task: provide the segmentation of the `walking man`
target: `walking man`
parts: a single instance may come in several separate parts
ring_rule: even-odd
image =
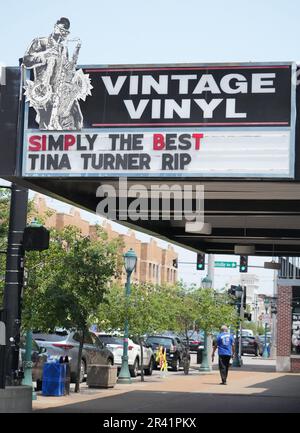
[[[213,347],[212,358],[212,363],[214,360],[214,356],[216,349],[218,349],[219,363],[219,368],[222,382],[219,384],[226,385],[227,383],[227,378],[229,366],[230,359],[234,352],[234,340],[233,336],[229,333],[226,325],[221,326],[221,332],[218,334],[217,339]]]

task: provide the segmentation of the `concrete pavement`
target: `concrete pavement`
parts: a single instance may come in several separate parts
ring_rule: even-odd
[[[145,377],[145,382],[140,382],[140,377],[133,379],[133,383],[128,385],[116,384],[114,388],[108,389],[91,389],[82,383],[80,393],[71,392],[69,396],[59,397],[46,397],[38,393],[38,398],[33,403],[33,412],[65,412],[128,413],[181,413],[226,412],[300,412],[300,374],[284,373],[275,372],[275,362],[271,360],[254,359],[250,357],[244,357],[244,365],[239,368],[230,368],[227,386],[220,385],[220,376],[216,365],[211,373],[207,374],[198,372],[198,366],[193,365],[189,375],[185,376],[183,372],[168,372],[164,377],[156,370],[151,377]]]

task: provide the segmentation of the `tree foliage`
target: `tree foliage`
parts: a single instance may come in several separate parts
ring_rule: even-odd
[[[119,329],[123,330],[126,314],[129,322],[129,330],[132,335],[141,335],[152,332],[160,332],[164,330],[168,330],[180,333],[184,333],[195,327],[210,332],[216,330],[223,324],[236,323],[236,310],[229,302],[228,295],[217,292],[211,289],[193,287],[188,288],[181,283],[174,286],[162,286],[140,285],[132,284],[131,293],[126,299],[124,288],[114,284],[104,297],[105,303],[100,305],[98,316],[98,323],[101,329],[109,331]]]
[[[97,313],[99,304],[103,301],[104,295],[116,274],[119,257],[118,253],[120,246],[118,240],[108,241],[106,234],[98,228],[98,237],[95,241],[89,237],[82,236],[79,230],[69,226],[61,231],[51,230],[49,249],[42,252],[26,252],[25,266],[27,270],[27,285],[24,291],[22,310],[22,326],[26,329],[36,329],[46,332],[50,331],[57,327],[62,327],[70,330],[75,329],[81,333],[81,341],[79,349],[76,391],[79,391],[79,374],[84,335]]]
[[[99,236],[97,240],[82,236],[78,230],[70,226],[61,231],[51,230],[50,237],[50,248],[42,252],[27,252],[25,266],[28,272],[27,285],[24,292],[23,313],[23,323],[25,327],[37,328],[45,330],[58,326],[62,326],[68,329],[87,326],[95,314],[112,279],[116,274],[116,270],[118,266],[118,254],[119,246],[118,241],[108,241],[105,233],[98,230]]]
[[[129,323],[129,332],[134,337],[139,337],[150,332],[160,332],[165,329],[170,320],[170,316],[169,311],[164,308],[166,302],[165,294],[161,287],[148,284],[132,284],[131,287],[130,295],[126,297],[125,292],[125,288],[115,283],[104,296],[104,301],[99,308],[97,318],[97,323],[100,328],[107,331],[116,330],[123,331],[126,317]]]

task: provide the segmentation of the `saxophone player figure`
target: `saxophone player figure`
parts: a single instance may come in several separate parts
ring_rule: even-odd
[[[83,74],[82,70],[76,71],[76,65],[80,47],[80,43],[76,46],[75,53],[71,61],[69,60],[68,51],[66,45],[66,39],[69,34],[70,22],[68,18],[62,17],[56,23],[53,31],[49,37],[43,37],[35,38],[26,52],[23,58],[23,66],[28,69],[33,69],[34,73],[34,81],[27,80],[25,88],[25,94],[30,104],[36,111],[36,120],[41,130],[80,130],[83,125],[83,119],[78,100],[86,98],[92,88],[88,74]]]

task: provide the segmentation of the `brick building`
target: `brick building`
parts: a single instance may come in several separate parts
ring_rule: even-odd
[[[288,286],[278,285],[277,313],[277,371],[283,371],[300,372],[300,340],[299,336],[300,324],[300,305],[297,299],[300,295],[300,286]]]
[[[138,258],[136,268],[132,275],[131,280],[134,282],[159,284],[159,285],[176,283],[178,276],[177,270],[173,265],[173,261],[179,257],[171,244],[166,248],[161,248],[153,238],[148,242],[143,242],[137,238],[134,231],[130,230],[125,234],[121,234],[114,230],[106,220],[101,226],[107,232],[109,240],[117,237],[121,239],[124,245],[122,253],[124,253],[131,248],[134,250]],[[48,207],[45,198],[37,194],[34,198],[35,207],[38,214],[44,216],[46,226],[55,228],[59,230],[68,225],[77,227],[84,236],[96,236],[96,226],[91,224],[82,218],[78,209],[72,208],[69,213],[58,212]],[[119,279],[124,283],[126,279],[125,270],[123,269]]]
[[[281,269],[278,275],[277,306],[277,364],[276,366],[278,371],[283,371],[300,372],[300,257],[283,257],[280,259]]]

